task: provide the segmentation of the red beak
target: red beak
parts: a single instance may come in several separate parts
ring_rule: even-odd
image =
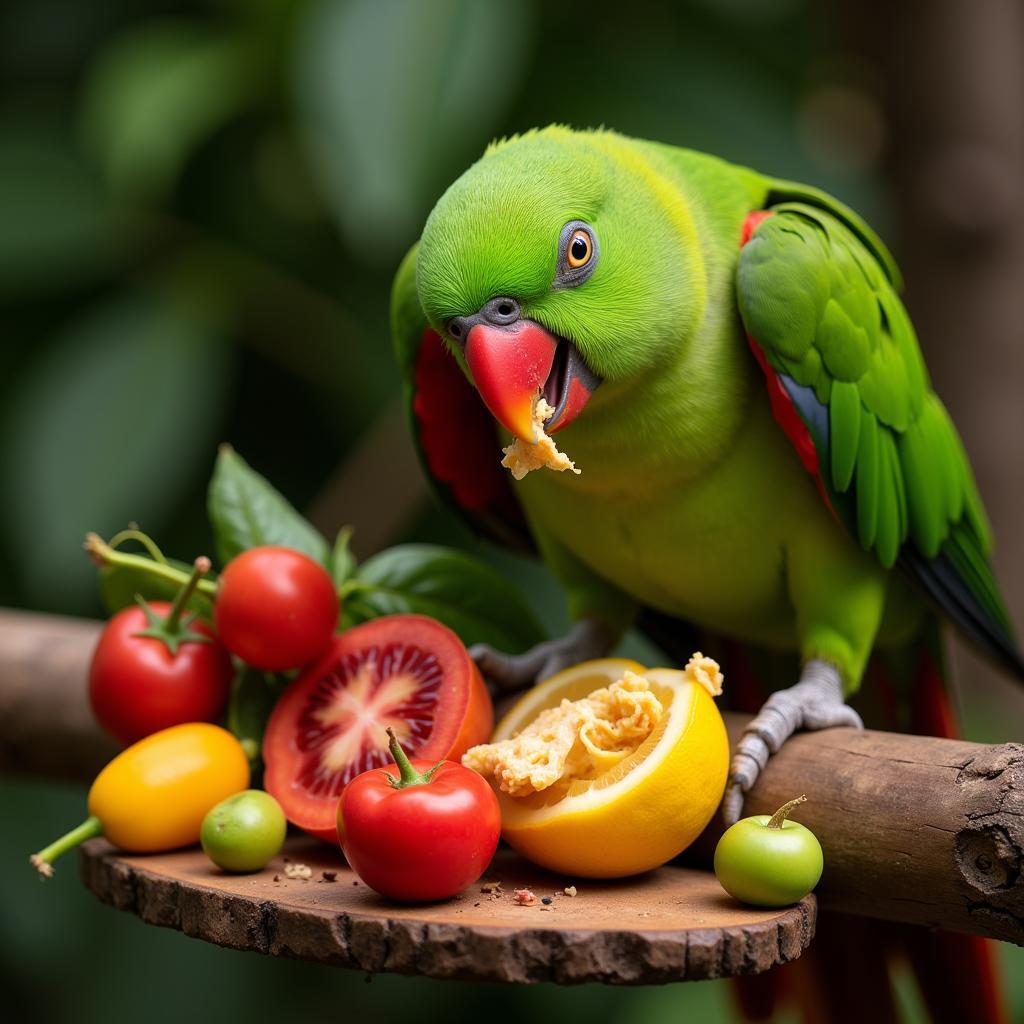
[[[469,332],[466,345],[466,357],[474,383],[485,404],[498,421],[517,437],[529,443],[537,442],[533,420],[534,401],[544,387],[553,366],[559,339],[531,320],[520,320],[508,326],[475,325]]]
[[[469,331],[465,353],[473,380],[485,404],[498,421],[517,437],[529,443],[539,441],[533,418],[535,400],[542,394],[553,411],[545,426],[546,433],[553,433],[571,423],[587,403],[601,379],[585,365],[575,346],[567,340],[559,338],[531,320],[519,320],[506,326],[477,324]]]

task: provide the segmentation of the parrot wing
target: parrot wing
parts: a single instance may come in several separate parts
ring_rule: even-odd
[[[793,444],[829,506],[850,533],[888,569],[898,562],[964,633],[1015,674],[1024,678],[1024,664],[988,561],[991,542],[988,524],[961,442],[944,407],[932,389],[910,320],[897,294],[899,274],[881,242],[852,212],[815,190],[781,184],[768,199],[786,199],[748,217],[737,269],[737,302],[750,345],[765,374],[774,416]]]
[[[473,532],[510,548],[533,551],[533,545],[521,507],[511,488],[507,472],[500,467],[500,444],[496,423],[440,337],[428,324],[418,299],[415,277],[417,242],[400,265],[392,288],[391,309],[392,338],[403,382],[405,403],[416,448],[427,476],[441,501],[459,514]]]

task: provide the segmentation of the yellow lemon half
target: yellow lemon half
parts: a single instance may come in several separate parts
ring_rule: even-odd
[[[656,868],[679,854],[695,840],[714,814],[722,798],[728,773],[729,747],[724,723],[709,691],[681,670],[645,669],[634,662],[615,658],[586,662],[563,671],[525,694],[499,723],[493,741],[511,738],[546,708],[557,706],[562,699],[577,700],[620,679],[627,669],[645,677],[666,710],[657,727],[633,753],[594,778],[578,780],[524,797],[512,797],[499,791],[504,839],[528,859],[553,871],[572,876],[602,878],[621,877]]]

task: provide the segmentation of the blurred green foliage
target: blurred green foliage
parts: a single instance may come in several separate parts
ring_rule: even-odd
[[[98,615],[94,572],[78,548],[88,528],[108,536],[133,518],[184,560],[212,547],[203,504],[218,441],[229,440],[300,508],[307,505],[374,418],[398,399],[386,325],[391,273],[441,191],[495,137],[553,121],[599,126],[701,149],[830,189],[886,230],[884,195],[876,171],[880,130],[872,71],[833,51],[827,7],[807,0],[656,0],[638,9],[600,0],[584,5],[511,0],[20,0],[0,10],[0,494],[0,604]],[[355,1020],[495,1018],[651,1022],[688,1013],[698,1020],[730,1019],[728,995],[720,983],[642,991],[506,989],[380,977],[369,987],[354,975],[212,949],[99,907],[77,884],[69,864],[45,891],[27,881],[22,854],[82,815],[80,793],[8,781],[0,789],[10,820],[0,867],[8,883],[0,925],[5,1004],[17,1020],[286,1020],[336,1012]],[[553,629],[565,621],[558,597],[540,569],[492,552],[493,564],[528,587]],[[472,542],[438,509],[428,509],[406,538],[468,545]],[[826,99],[852,95],[859,128],[846,133]]]

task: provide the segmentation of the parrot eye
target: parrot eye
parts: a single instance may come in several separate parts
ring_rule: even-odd
[[[581,229],[577,229],[571,236],[567,254],[567,262],[570,268],[576,269],[585,266],[591,256],[592,250],[589,235]]]
[[[591,227],[579,220],[570,222],[563,227],[559,243],[558,264],[554,288],[574,287],[581,284],[590,277],[596,266],[599,250],[597,239]]]

